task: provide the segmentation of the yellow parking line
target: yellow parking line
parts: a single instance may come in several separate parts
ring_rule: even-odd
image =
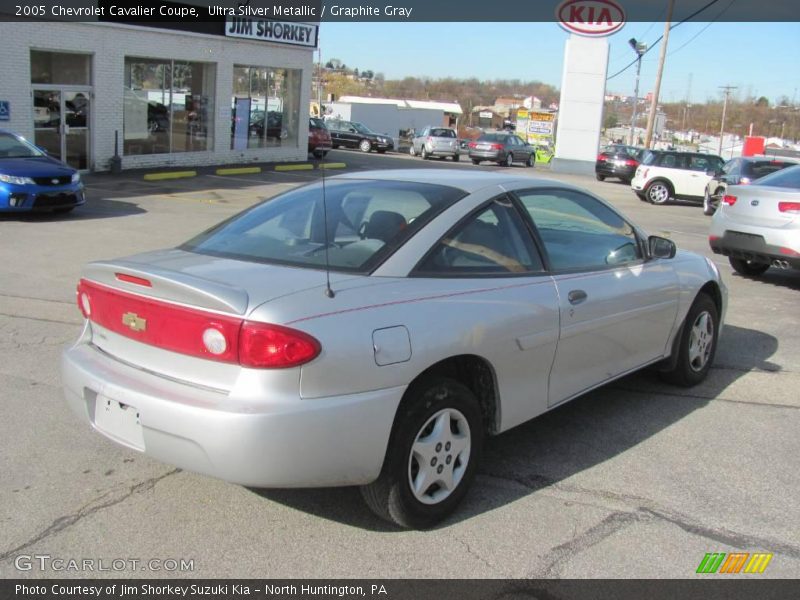
[[[346,168],[346,163],[321,163],[319,166],[320,169],[331,169]]]
[[[288,164],[286,165],[276,165],[274,168],[275,171],[288,171],[309,170],[313,170],[313,165],[309,164]]]
[[[237,168],[219,168],[214,172],[218,175],[227,175],[250,174],[256,174],[261,173],[262,170],[261,167],[241,167]]]
[[[193,177],[197,175],[196,171],[192,170],[190,171],[175,171],[171,172],[149,173],[144,175],[142,179],[149,181],[173,179]]]

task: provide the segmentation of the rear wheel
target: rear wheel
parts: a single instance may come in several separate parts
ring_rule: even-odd
[[[466,493],[475,474],[483,443],[482,419],[477,399],[467,387],[449,378],[434,377],[421,380],[410,387],[398,411],[380,476],[376,481],[361,488],[362,495],[370,508],[380,517],[403,527],[412,528],[426,528],[434,525],[453,512]]]
[[[372,147],[371,142],[367,139],[363,139],[359,144],[359,148],[361,151],[366,153],[370,151]]]
[[[729,261],[733,269],[739,274],[747,276],[757,276],[766,272],[770,265],[766,263],[755,262],[737,258],[729,257]]]
[[[706,377],[714,360],[719,329],[719,319],[717,307],[711,298],[706,293],[700,293],[691,307],[686,317],[677,349],[678,355],[676,365],[669,371],[662,373],[662,377],[668,382],[685,387],[693,386],[703,381]]]
[[[650,183],[645,189],[645,194],[648,200],[653,204],[664,204],[668,201],[672,194],[672,191],[668,183],[664,181],[658,180]]]
[[[421,150],[421,158],[426,160],[430,158],[430,156],[424,144]]]
[[[512,152],[508,152],[504,160],[500,164],[506,167],[511,167],[513,164],[513,154]]]
[[[525,163],[527,167],[534,167],[535,165],[535,154],[531,153]]]
[[[413,144],[412,144],[409,150],[409,154],[412,156],[416,156],[416,151]]]
[[[455,162],[459,162],[460,158],[460,155],[458,154],[454,154],[452,158],[453,161]]]
[[[481,161],[476,159],[472,159],[472,163],[475,165],[479,165]]]
[[[604,181],[605,179],[605,175],[604,175],[597,173],[596,174],[596,179],[599,181]]]

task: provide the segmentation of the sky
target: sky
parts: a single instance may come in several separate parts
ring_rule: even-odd
[[[537,80],[560,88],[565,42],[570,35],[556,23],[342,23],[323,22],[320,29],[320,45],[324,62],[337,57],[348,66],[383,73],[388,80],[412,76],[477,78],[482,80],[503,79]],[[670,30],[660,97],[663,102],[680,102],[699,103],[722,97],[719,85],[737,86],[733,97],[765,96],[773,103],[783,96],[800,104],[800,22],[771,23],[686,22]],[[631,37],[651,45],[664,33],[664,23],[631,22],[609,38],[609,77],[625,67],[637,57],[627,42]],[[656,45],[642,58],[640,97],[653,90],[661,45]],[[633,96],[636,69],[634,64],[621,74],[608,80],[607,92]]]

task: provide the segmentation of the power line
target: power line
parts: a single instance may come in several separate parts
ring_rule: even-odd
[[[682,49],[694,40],[714,23],[733,5],[736,0],[731,0],[731,2],[719,13],[704,27],[696,34],[686,42],[668,54],[668,56],[671,56]]]
[[[719,1],[720,0],[711,0],[711,1],[687,17],[671,26],[670,30],[690,20],[694,17]],[[619,75],[635,64],[638,61],[638,57],[625,67],[607,78],[607,81]],[[663,34],[649,46],[645,52],[645,54],[655,47],[664,37]]]

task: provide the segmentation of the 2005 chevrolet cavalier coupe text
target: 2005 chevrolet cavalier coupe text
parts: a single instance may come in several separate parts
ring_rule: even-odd
[[[589,390],[648,365],[657,365],[670,381],[690,386],[704,379],[713,361],[728,294],[712,261],[677,249],[671,241],[644,233],[600,199],[580,189],[552,181],[458,170],[410,170],[346,174],[290,191],[239,214],[178,247],[85,266],[78,288],[78,304],[87,321],[79,341],[63,355],[65,396],[74,411],[106,437],[168,463],[244,485],[266,487],[361,485],[366,502],[380,516],[407,527],[429,527],[448,515],[462,499],[475,474],[485,436],[503,432]]]

